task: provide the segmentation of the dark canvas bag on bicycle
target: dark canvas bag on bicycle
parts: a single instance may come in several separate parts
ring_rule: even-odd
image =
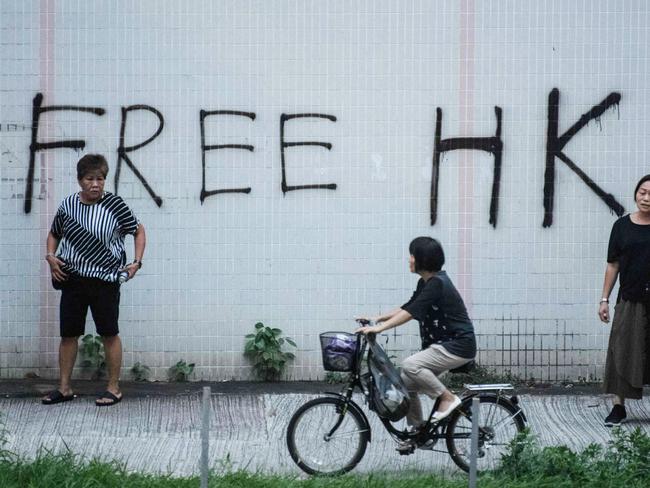
[[[368,341],[369,347],[368,357],[370,404],[370,408],[376,412],[379,416],[394,422],[405,417],[409,409],[409,393],[397,369],[392,363],[384,350],[372,339]]]

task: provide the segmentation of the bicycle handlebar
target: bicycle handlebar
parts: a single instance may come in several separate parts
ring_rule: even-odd
[[[372,320],[360,318],[359,319],[355,319],[357,323],[358,323],[363,327],[367,327],[376,325],[376,322]],[[376,334],[374,333],[363,334],[359,331],[357,334],[359,336],[361,335],[365,335],[367,340],[371,341],[375,341]]]

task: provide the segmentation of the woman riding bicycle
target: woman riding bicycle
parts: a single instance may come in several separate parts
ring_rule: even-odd
[[[439,398],[439,404],[433,419],[438,421],[448,416],[462,401],[445,387],[437,376],[451,369],[457,368],[473,360],[476,354],[476,343],[473,326],[461,297],[446,272],[441,270],[445,261],[443,249],[438,241],[429,237],[417,237],[410,244],[409,270],[421,276],[416,289],[409,301],[399,308],[380,316],[368,319],[375,321],[377,325],[359,328],[355,332],[376,334],[404,324],[412,319],[419,320],[422,350],[405,359],[402,364],[402,377],[411,395],[410,409],[407,416],[408,425],[415,430],[423,423],[421,404],[416,393],[421,392],[434,399]]]

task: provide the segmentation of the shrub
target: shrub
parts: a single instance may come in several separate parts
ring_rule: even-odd
[[[282,338],[282,329],[266,327],[263,323],[259,322],[255,324],[256,333],[246,335],[246,340],[244,354],[252,363],[255,376],[264,381],[274,381],[280,378],[286,367],[287,363],[295,358],[293,353],[282,350],[285,343],[297,348],[294,341],[289,338]]]
[[[151,369],[146,365],[139,362],[136,362],[132,367],[130,371],[132,376],[135,381],[146,381],[151,373]]]
[[[612,432],[613,438],[606,448],[596,444],[591,444],[578,454],[566,446],[554,446],[541,448],[535,438],[527,431],[521,434],[512,442],[503,458],[501,466],[493,475],[496,479],[511,479],[535,483],[539,486],[557,486],[610,486],[645,487],[650,486],[650,437],[638,428],[630,433],[616,427]]]
[[[183,382],[187,381],[189,377],[194,371],[195,363],[187,363],[183,360],[180,360],[174,365],[169,368],[168,376],[170,381],[179,382]]]
[[[349,381],[350,375],[349,373],[345,373],[328,371],[325,376],[325,382],[329,384],[334,384],[345,383]]]
[[[103,378],[106,373],[106,367],[104,346],[100,337],[92,334],[87,334],[82,337],[81,341],[80,352],[82,360],[81,364],[82,368],[91,371],[91,380],[97,380]]]

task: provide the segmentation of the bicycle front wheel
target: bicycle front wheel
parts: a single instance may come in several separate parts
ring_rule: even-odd
[[[493,396],[481,395],[479,406],[479,441],[477,463],[477,471],[490,470],[496,468],[507,448],[520,432],[524,430],[525,424],[519,407],[506,399]],[[448,424],[446,434],[446,442],[448,451],[454,462],[463,470],[468,472],[470,464],[472,419],[471,414],[471,403],[467,402],[453,413]]]
[[[290,420],[287,431],[287,445],[291,457],[302,470],[309,474],[332,475],[345,473],[354,468],[363,457],[369,440],[370,428],[365,418],[356,407],[351,408],[343,399],[335,397],[323,397],[309,401],[299,408]]]

